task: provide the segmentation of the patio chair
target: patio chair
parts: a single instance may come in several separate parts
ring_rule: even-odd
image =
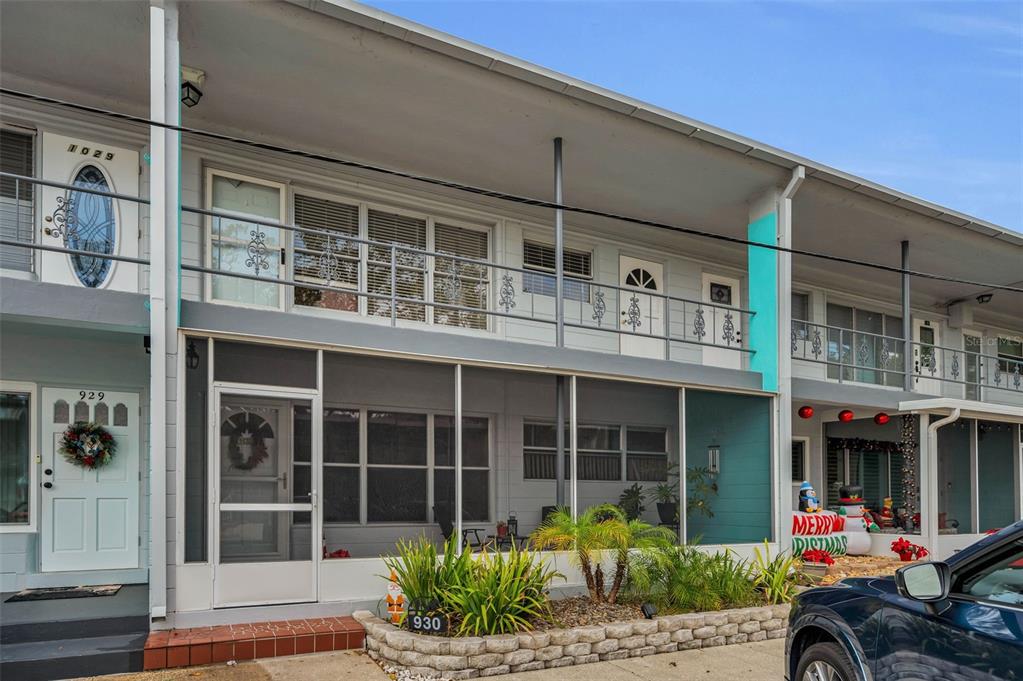
[[[448,541],[455,529],[454,524],[453,512],[451,507],[447,505],[433,506],[434,517],[440,528],[445,541]],[[463,526],[462,531],[462,544],[471,548],[479,548],[483,546],[484,541],[480,533],[485,531],[485,528]],[[472,539],[468,538],[471,533]]]

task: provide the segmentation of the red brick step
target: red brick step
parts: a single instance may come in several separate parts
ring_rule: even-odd
[[[364,644],[365,633],[363,627],[351,617],[345,616],[228,625],[156,631],[149,633],[144,650],[144,669],[149,670],[264,658],[362,648]]]

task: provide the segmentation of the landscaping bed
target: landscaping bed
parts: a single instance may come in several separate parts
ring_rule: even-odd
[[[825,575],[820,581],[820,585],[829,585],[849,577],[882,576],[893,575],[898,568],[906,565],[907,563],[891,558],[883,556],[842,556],[834,559],[834,564],[829,566]]]
[[[699,613],[690,613],[582,626],[470,637],[441,637],[414,633],[397,627],[367,611],[357,611],[353,616],[366,629],[366,643],[370,656],[385,667],[395,667],[425,678],[466,679],[636,657],[647,655],[781,638],[785,636],[790,605],[784,604]]]

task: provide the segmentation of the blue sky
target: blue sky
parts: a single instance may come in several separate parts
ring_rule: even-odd
[[[1023,232],[1023,2],[728,2],[464,1],[370,1],[373,6],[463,38],[805,156],[892,187]]]

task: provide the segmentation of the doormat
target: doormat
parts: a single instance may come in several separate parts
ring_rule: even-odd
[[[94,597],[112,596],[118,593],[121,588],[119,584],[117,585],[63,587],[32,589],[23,590],[14,594],[3,602],[39,601]]]

